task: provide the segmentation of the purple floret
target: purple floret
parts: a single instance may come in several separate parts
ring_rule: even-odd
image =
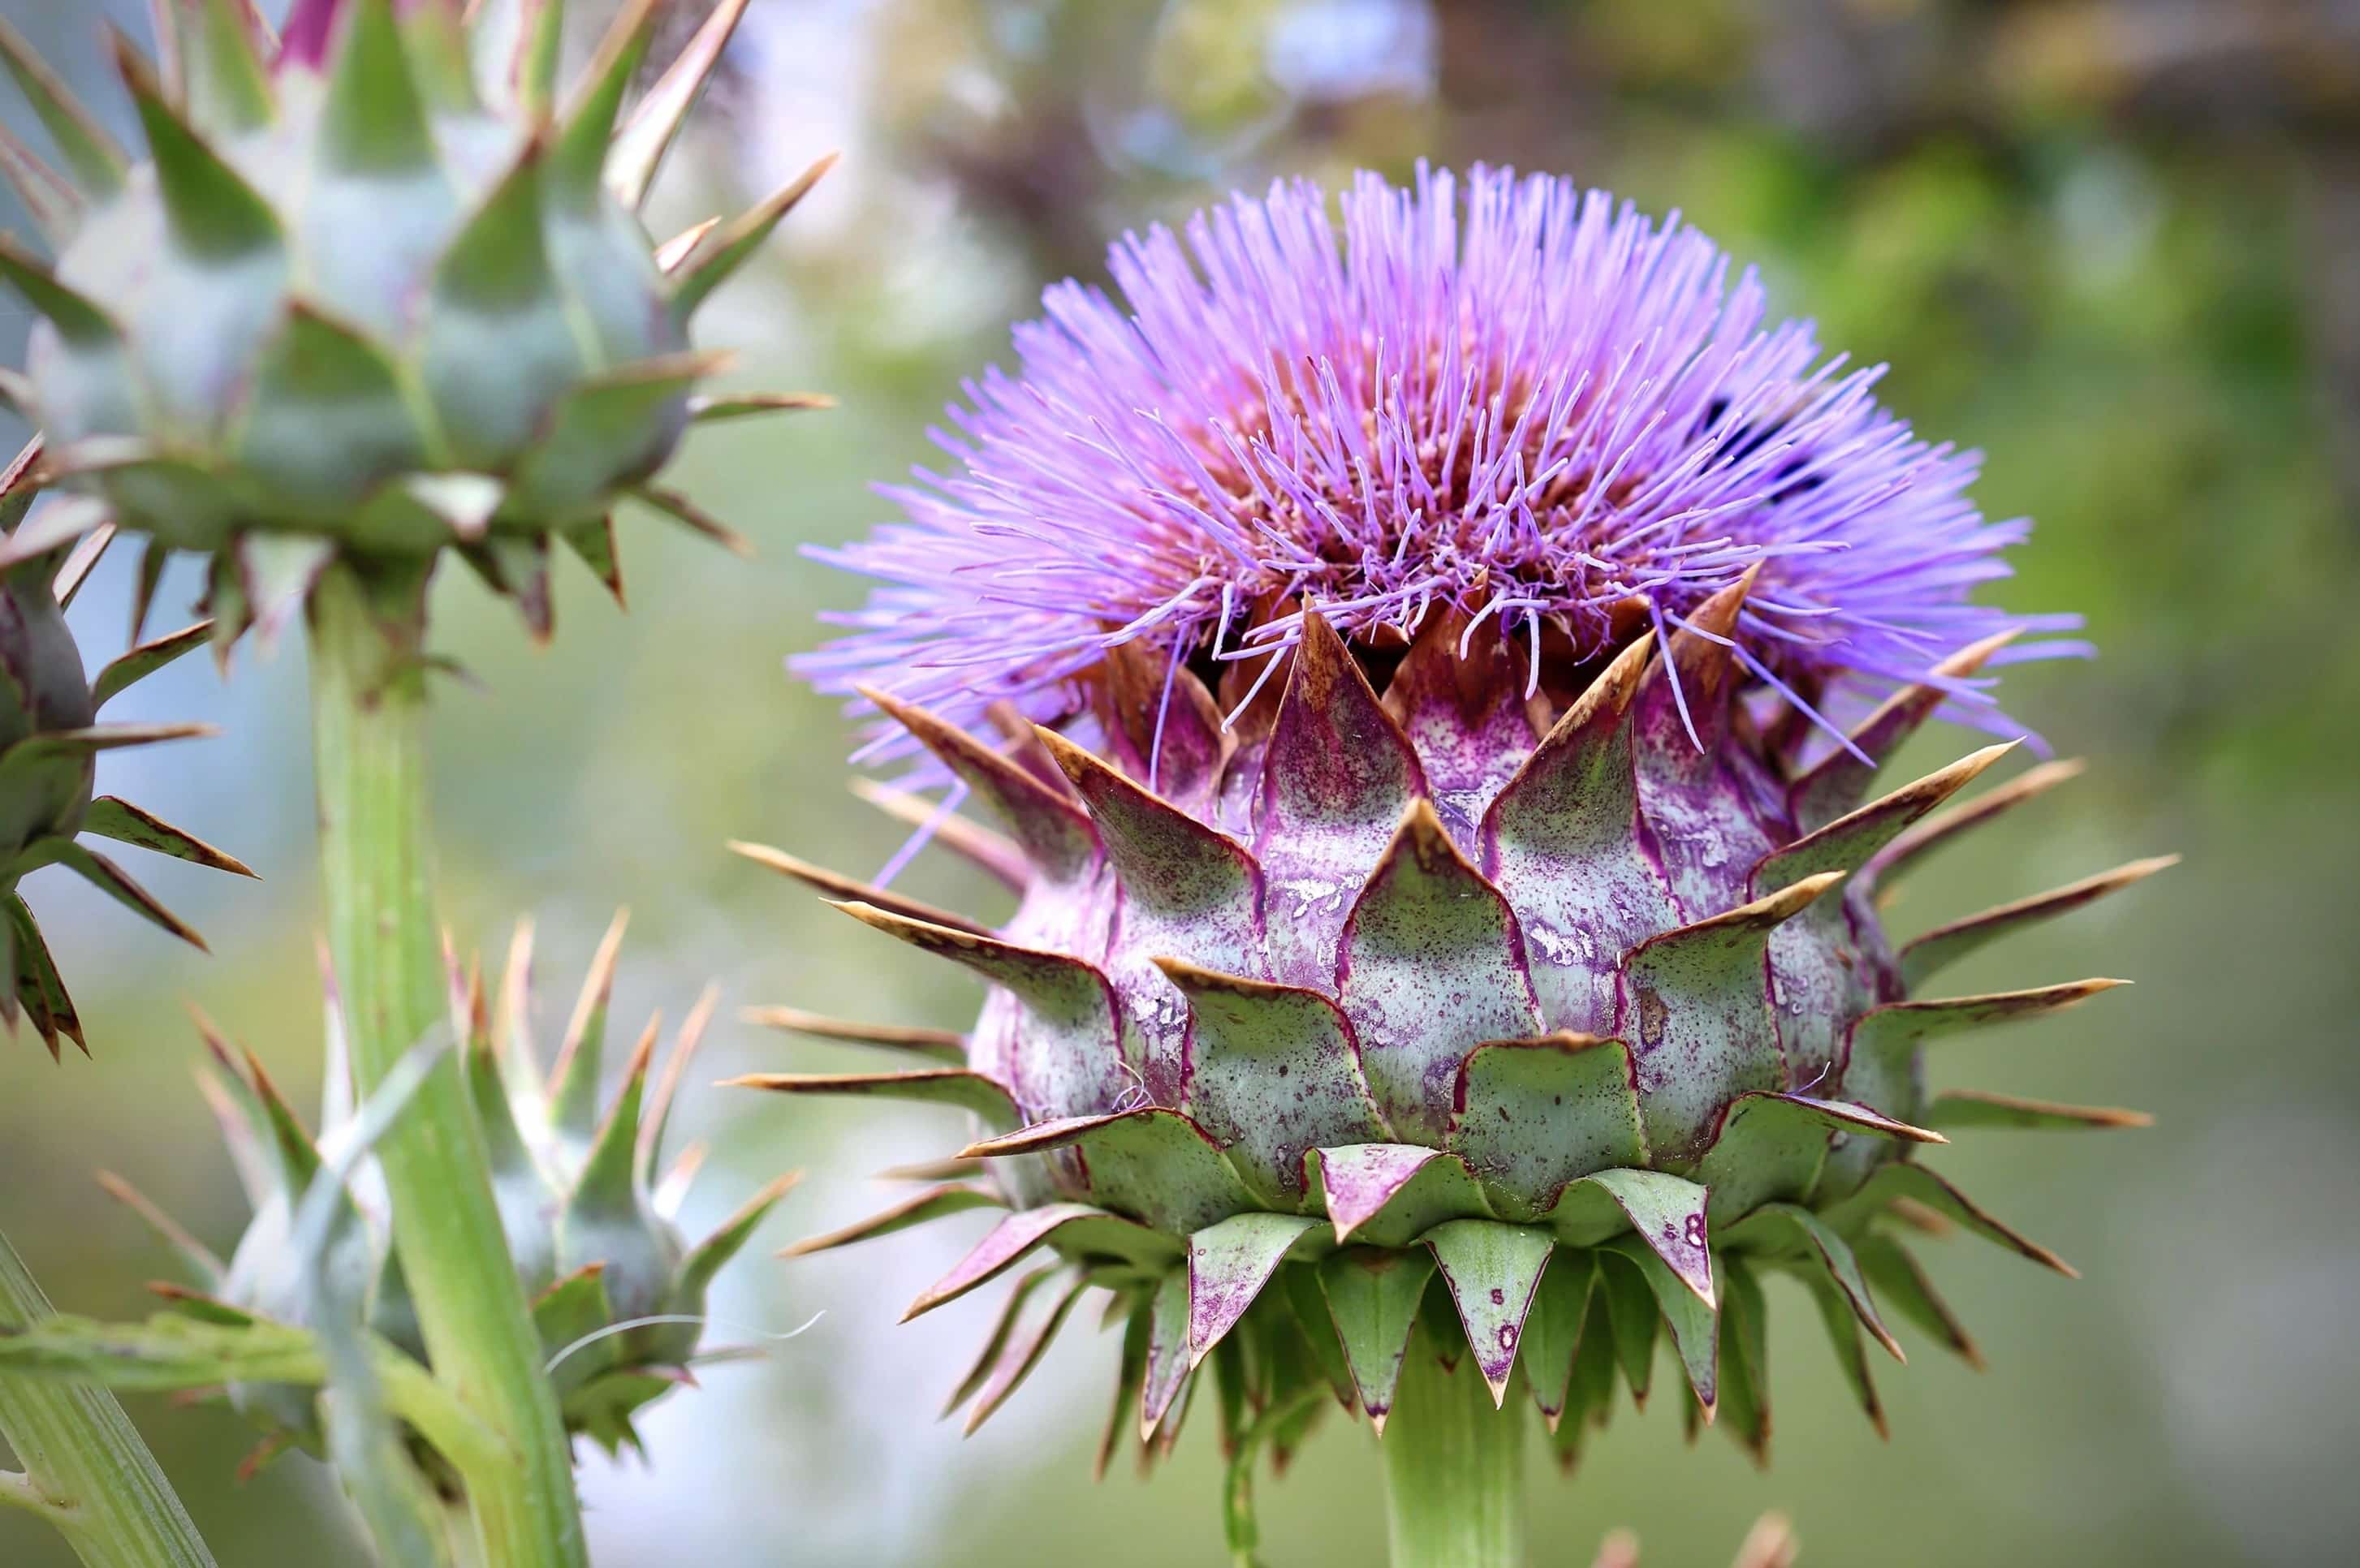
[[[1446,608],[1493,622],[1537,661],[1544,631],[1588,658],[1650,623],[1662,635],[1758,562],[1736,637],[1741,662],[1769,689],[1847,709],[1916,679],[1952,651],[2004,628],[2068,629],[2074,616],[2016,617],[1970,599],[2030,525],[1986,521],[1966,495],[1980,455],[1922,441],[1871,395],[1883,371],[1821,355],[1808,321],[1767,324],[1762,283],[1675,215],[1660,224],[1599,191],[1478,166],[1465,177],[1424,169],[1407,191],[1363,172],[1340,201],[1340,223],[1317,184],[1288,183],[1115,245],[1109,266],[1123,303],[1069,279],[1046,291],[1043,318],[1015,329],[1019,373],[987,372],[935,438],[957,467],[888,491],[906,517],[818,558],[880,581],[844,637],[794,664],[825,691],[871,681],[965,724],[1000,697],[1043,723],[1083,706],[1076,678],[1119,644],[1140,640],[1174,664],[1202,659],[1267,665],[1300,635],[1300,605],[1314,604],[1357,641],[1415,628]],[[1985,694],[1961,681],[1970,719],[1996,719]],[[2016,659],[2078,650],[2049,641],[2010,649]]]

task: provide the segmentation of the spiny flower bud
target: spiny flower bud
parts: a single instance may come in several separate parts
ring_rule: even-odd
[[[1383,1427],[1414,1337],[1505,1398],[1521,1377],[1568,1465],[1623,1381],[1643,1396],[1666,1328],[1705,1420],[1767,1452],[1763,1280],[1790,1275],[1816,1298],[1861,1403],[1883,1424],[1863,1345],[1900,1351],[1887,1312],[1976,1354],[1904,1244],[1917,1229],[1962,1227],[2053,1269],[2067,1266],[1965,1197],[1919,1156],[1960,1127],[2117,1127],[2136,1116],[1928,1087],[1928,1041],[2071,1006],[2116,984],[2100,979],[1986,996],[1927,995],[1949,962],[2156,870],[2148,861],[1895,943],[1876,896],[1930,851],[2069,775],[2052,764],[1961,806],[1945,804],[2011,749],[2002,744],[1880,794],[1878,766],[1942,705],[1995,723],[1979,675],[2022,626],[1967,596],[2022,528],[1985,525],[1962,495],[1972,461],[1917,440],[1793,324],[1764,329],[1760,291],[1702,239],[1559,182],[1483,171],[1399,191],[1363,176],[1334,221],[1317,190],[1288,185],[1194,221],[1115,247],[1131,311],[1068,285],[1018,337],[1022,376],[987,376],[956,416],[958,472],[902,496],[911,518],[834,556],[888,583],[806,672],[860,691],[892,726],[874,750],[929,752],[944,806],[880,794],[1006,880],[1020,904],[1000,930],[765,850],[749,850],[871,927],[984,979],[989,999],[963,1037],[772,1014],[790,1029],[917,1051],[922,1071],[749,1079],[775,1092],[899,1097],[968,1109],[983,1127],[945,1177],[886,1213],[807,1244],[836,1247],[978,1206],[1008,1213],[911,1313],[983,1288],[1035,1255],[957,1400],[996,1409],[1089,1289],[1110,1290],[1129,1328],[1108,1453],[1126,1432],[1166,1449],[1208,1357],[1230,1435],[1316,1387]],[[946,814],[976,797],[1011,837]],[[1283,1457],[1317,1406],[1270,1434]]]
[[[153,572],[171,549],[212,555],[211,604],[224,637],[283,622],[335,554],[418,559],[453,546],[545,636],[550,628],[549,545],[563,539],[619,595],[611,513],[627,495],[734,544],[734,538],[654,480],[691,421],[812,404],[795,396],[697,399],[692,388],[727,359],[690,350],[691,315],[753,252],[825,169],[821,164],[739,219],[653,245],[638,217],[657,168],[746,6],[727,0],[627,119],[621,112],[655,27],[655,0],[625,4],[580,83],[561,99],[555,73],[565,9],[562,0],[474,6],[464,21],[453,0],[300,0],[280,42],[245,0],[176,0],[157,9],[168,70],[160,75],[118,36],[115,60],[147,136],[147,160],[133,161],[4,26],[0,52],[41,115],[64,168],[9,141],[0,163],[60,252],[53,267],[12,243],[0,244],[0,272],[41,315],[18,396],[52,441],[46,477],[102,499],[118,524],[151,536]]]
[[[675,1220],[705,1151],[692,1144],[660,1179],[657,1160],[675,1094],[714,1011],[710,990],[681,1025],[661,1077],[652,1076],[661,1019],[650,1020],[629,1057],[617,1097],[601,1112],[598,1097],[608,1005],[625,921],[619,915],[599,948],[547,1075],[530,1033],[532,930],[520,926],[511,947],[496,1016],[477,973],[451,966],[453,1029],[465,1043],[467,1065],[509,1251],[532,1307],[569,1428],[612,1451],[639,1443],[631,1420],[638,1409],[693,1377],[707,1288],[796,1178],[774,1181],[705,1240],[690,1246]],[[310,1184],[355,1135],[353,1082],[333,975],[327,975],[327,1065],[321,1130],[315,1140],[251,1052],[237,1052],[201,1017],[209,1059],[198,1077],[221,1125],[255,1217],[225,1264],[117,1177],[103,1178],[105,1188],[146,1219],[188,1266],[192,1289],[168,1288],[166,1297],[197,1315],[311,1326],[311,1268],[295,1252],[293,1216]],[[373,1160],[361,1156],[325,1263],[344,1299],[367,1302],[368,1327],[421,1361],[427,1355],[390,1244],[387,1200]],[[234,1385],[231,1400],[273,1432],[268,1453],[290,1442],[316,1452],[321,1431],[310,1388]]]
[[[111,859],[78,841],[84,833],[247,877],[254,874],[237,860],[121,799],[94,795],[95,758],[101,752],[213,733],[207,725],[101,724],[99,712],[123,691],[203,643],[209,628],[203,622],[128,650],[90,680],[64,615],[109,541],[111,530],[90,530],[78,500],[53,501],[36,511],[37,486],[27,478],[41,458],[37,440],[0,473],[0,1015],[13,1032],[21,1009],[55,1058],[62,1037],[87,1050],[80,1019],[34,917],[16,887],[21,876],[43,866],[61,864],[152,923],[202,948],[202,940]]]

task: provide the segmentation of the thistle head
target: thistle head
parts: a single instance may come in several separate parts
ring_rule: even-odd
[[[1770,321],[1762,286],[1696,231],[1556,180],[1477,168],[1464,179],[1425,170],[1407,191],[1362,174],[1336,206],[1313,184],[1288,183],[1117,244],[1109,263],[1122,302],[1071,281],[1048,291],[1043,317],[1015,331],[1020,369],[973,382],[939,440],[954,465],[894,492],[905,519],[825,558],[882,582],[848,637],[800,666],[830,689],[867,680],[969,724],[996,698],[1044,724],[1070,717],[1113,650],[1206,677],[1230,714],[1271,686],[1315,607],[1364,659],[1382,666],[1437,624],[1511,647],[1524,696],[1573,691],[1623,645],[1690,628],[1701,606],[1743,580],[1751,585],[1725,634],[1743,681],[1803,707],[1852,706],[1928,676],[1943,659],[2005,628],[2070,625],[2070,616],[2025,621],[1972,599],[2026,525],[1986,522],[1965,494],[1978,457],[1919,439],[1873,396],[1883,371],[1822,354],[1808,321]],[[1988,702],[1963,679],[1938,677],[1961,702]]]
[[[213,733],[202,724],[129,724],[99,722],[104,706],[128,687],[203,644],[209,627],[203,623],[136,647],[89,678],[64,615],[108,544],[112,530],[91,527],[85,504],[74,497],[36,505],[42,443],[37,439],[0,473],[0,1018],[12,1032],[22,1012],[55,1058],[62,1038],[86,1047],[78,1014],[32,913],[16,888],[21,876],[46,866],[63,865],[151,923],[202,948],[202,940],[110,858],[81,841],[85,833],[246,877],[254,873],[233,857],[119,798],[94,794],[96,758],[103,752]]]
[[[333,557],[425,561],[452,546],[547,634],[551,544],[568,544],[619,594],[611,516],[627,498],[734,539],[655,481],[692,419],[807,403],[776,397],[700,401],[693,389],[727,357],[691,351],[690,318],[809,188],[819,168],[729,225],[706,224],[658,246],[639,218],[654,173],[746,5],[722,0],[680,59],[625,115],[655,24],[654,0],[625,4],[579,82],[557,80],[563,0],[458,7],[454,0],[301,0],[278,39],[246,0],[174,0],[157,8],[165,64],[159,71],[117,37],[115,61],[147,136],[144,158],[125,152],[5,27],[0,54],[41,115],[60,163],[10,141],[0,162],[58,251],[53,264],[11,241],[0,245],[0,272],[42,317],[13,390],[51,440],[42,476],[103,503],[89,515],[213,559],[210,598],[222,637],[284,622]]]
[[[693,1383],[708,1286],[791,1184],[792,1176],[773,1182],[705,1239],[691,1244],[676,1220],[704,1153],[692,1144],[665,1170],[658,1166],[673,1101],[715,1009],[710,989],[683,1018],[659,1074],[656,1061],[661,1018],[650,1021],[625,1062],[619,1090],[601,1105],[608,1010],[624,921],[619,916],[597,953],[553,1057],[535,1045],[531,928],[519,927],[497,997],[487,995],[479,969],[450,964],[453,1029],[463,1048],[510,1256],[532,1309],[569,1427],[610,1450],[637,1443],[633,1413],[674,1387]],[[336,987],[324,957],[326,1068],[318,1134],[312,1134],[251,1052],[237,1051],[200,1017],[208,1054],[198,1079],[221,1124],[255,1216],[225,1264],[116,1177],[104,1182],[180,1253],[191,1279],[164,1292],[192,1313],[311,1327],[322,1296],[365,1303],[370,1330],[421,1360],[427,1354],[394,1257],[383,1180],[366,1150],[349,1148],[357,1133],[352,1076]],[[273,1385],[230,1388],[232,1400],[281,1438],[314,1447],[320,1432],[311,1389]],[[301,1256],[292,1223],[307,1191],[324,1170],[353,1171],[322,1258]]]
[[[1925,989],[1959,955],[2135,882],[2165,863],[2145,861],[1896,942],[1875,893],[1961,833],[2071,776],[2050,764],[1961,805],[1953,800],[2010,751],[1996,745],[1895,789],[1878,767],[1938,709],[1991,713],[1980,675],[2025,626],[1970,597],[2022,528],[1984,523],[1963,495],[1972,460],[1918,440],[1797,324],[1765,327],[1760,290],[1700,238],[1555,181],[1481,172],[1397,191],[1363,178],[1334,219],[1315,189],[1292,185],[1115,249],[1129,310],[1070,285],[1018,337],[1022,376],[985,377],[956,413],[957,472],[901,493],[907,519],[829,557],[884,581],[845,639],[802,666],[884,714],[877,753],[925,751],[944,800],[865,790],[1006,880],[1019,901],[997,929],[770,850],[747,849],[869,925],[986,982],[975,1025],[956,1035],[770,1012],[782,1028],[922,1054],[920,1072],[757,1076],[771,1092],[901,1096],[969,1110],[981,1126],[941,1180],[895,1208],[810,1243],[842,1246],[974,1206],[1009,1213],[912,1313],[978,1289],[1037,1255],[958,1399],[985,1417],[1018,1385],[1084,1291],[1109,1290],[1131,1328],[1109,1448],[1131,1429],[1151,1454],[1169,1446],[1200,1363],[1215,1357],[1225,1426],[1299,1441],[1316,1388],[1383,1429],[1406,1354],[1468,1362],[1499,1402],[1522,1380],[1570,1463],[1624,1382],[1643,1397],[1666,1333],[1696,1398],[1690,1410],[1767,1454],[1763,1281],[1790,1276],[1819,1303],[1849,1382],[1881,1426],[1865,1344],[1899,1351],[1886,1312],[1976,1355],[1907,1248],[1918,1226],[1958,1225],[2048,1267],[2064,1264],[1961,1195],[1920,1157],[1958,1127],[2120,1127],[2136,1116],[1930,1087],[1925,1042],[1957,1030],[2061,1010],[2114,981],[1959,997]]]

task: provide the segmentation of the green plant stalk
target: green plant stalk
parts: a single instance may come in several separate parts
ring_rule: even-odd
[[[1524,1497],[1525,1411],[1495,1409],[1486,1384],[1463,1357],[1456,1371],[1446,1370],[1429,1336],[1421,1330],[1409,1348],[1382,1443],[1386,1476],[1392,1568],[1522,1568],[1526,1561]]]
[[[372,1092],[409,1050],[449,1023],[427,849],[423,568],[372,561],[330,567],[310,600],[315,757],[325,911],[360,1092]],[[487,1155],[456,1053],[446,1054],[377,1146],[391,1200],[395,1242],[435,1373],[503,1443],[503,1454],[463,1468],[485,1568],[587,1568],[568,1443],[527,1303],[514,1272],[490,1183]]]
[[[89,1568],[213,1568],[213,1559],[140,1437],[112,1394],[93,1386],[38,1377],[0,1377],[0,1430],[23,1468],[20,1474],[0,1475],[0,1500],[16,1503],[53,1521]],[[53,1313],[49,1301],[5,1236],[0,1235],[0,1330],[27,1327]]]

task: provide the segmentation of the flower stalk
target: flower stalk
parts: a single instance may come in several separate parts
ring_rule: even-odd
[[[1392,1568],[1520,1568],[1525,1562],[1524,1419],[1497,1410],[1483,1381],[1471,1366],[1447,1367],[1432,1339],[1422,1336],[1405,1358],[1396,1399],[1382,1441]]]
[[[447,1024],[428,854],[423,637],[426,566],[332,566],[310,601],[316,769],[325,917],[346,1011],[358,1090],[366,1095],[421,1037]],[[395,1240],[433,1366],[464,1403],[501,1438],[504,1451],[463,1471],[486,1568],[579,1568],[587,1563],[565,1433],[494,1201],[486,1149],[456,1056],[445,1058],[377,1146],[392,1203]]]
[[[24,1469],[0,1475],[0,1502],[19,1504],[54,1523],[88,1568],[213,1568],[213,1559],[136,1430],[111,1394],[89,1385],[35,1377],[0,1377],[0,1431]],[[26,1328],[51,1315],[50,1304],[5,1236],[0,1236],[0,1332]]]

